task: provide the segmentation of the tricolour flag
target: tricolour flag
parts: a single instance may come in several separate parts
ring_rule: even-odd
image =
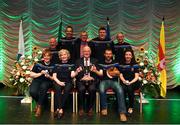
[[[163,18],[161,26],[160,35],[159,47],[158,56],[158,68],[160,72],[160,74],[161,88],[160,93],[161,97],[166,97],[166,90],[167,78],[166,74],[165,59],[165,38],[164,23],[164,18]]]
[[[110,32],[109,19],[107,16],[107,20],[106,31],[106,38],[107,40],[111,40]]]
[[[62,36],[62,15],[61,17],[60,24],[59,25],[58,38],[58,43],[60,43]]]
[[[18,48],[17,61],[21,58],[20,57],[25,55],[25,51],[24,42],[23,30],[22,25],[22,20],[21,18],[19,29],[19,35]]]

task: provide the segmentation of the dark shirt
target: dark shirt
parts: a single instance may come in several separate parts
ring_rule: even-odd
[[[58,64],[59,62],[59,57],[58,53],[59,51],[58,47],[54,48],[49,48],[52,54],[51,62],[55,63],[53,64]]]
[[[74,37],[71,38],[73,39],[68,39],[65,37],[63,38],[62,38],[60,42],[59,41],[58,45],[61,51],[61,49],[66,49],[70,52],[71,60],[70,58],[71,62],[73,62],[74,63],[76,59],[76,56],[75,45],[77,41],[78,40]]]
[[[71,63],[70,62],[66,63],[63,63],[57,64],[56,63],[55,68],[53,72],[56,73],[57,73],[57,78],[62,82],[70,83],[72,80],[71,75],[71,71],[73,71],[74,67],[75,66]]]
[[[113,60],[111,63],[108,63],[104,62],[101,64],[99,64],[101,69],[103,69],[103,78],[102,76],[101,80],[109,80],[118,81],[118,76],[111,78],[110,79],[107,75],[107,71],[106,73],[107,70],[108,69],[114,65],[112,64],[119,64],[117,63]],[[115,65],[115,67],[116,67],[116,66]],[[107,68],[107,67],[108,67],[109,68]],[[118,67],[117,66],[117,68],[118,68]]]
[[[78,38],[75,45],[76,57],[76,59],[82,58],[80,57],[80,53],[81,45],[88,45],[91,49],[92,51],[92,45],[93,47],[92,43],[93,45],[92,41],[84,42],[80,40],[82,39]]]
[[[125,42],[124,42],[120,44],[119,43],[115,44],[114,43],[114,48],[115,60],[119,62],[124,58],[123,55],[124,55],[124,51],[127,49],[132,49],[132,48],[129,43]]]
[[[84,77],[86,71],[84,70],[86,70],[84,64],[84,58],[81,58],[77,60],[75,64],[75,70],[79,67],[81,66],[83,69],[80,73],[78,73],[77,77],[76,77],[78,81],[82,80],[80,79]],[[90,66],[87,68],[91,69],[89,68],[93,65],[96,66],[97,70],[99,70],[98,62],[97,59],[93,58],[90,58]],[[90,74],[90,76],[94,78],[96,80],[98,80],[98,77],[96,73],[92,72],[89,70]]]
[[[42,70],[47,70],[50,76],[51,74],[51,77],[53,72],[54,66],[54,65],[55,64],[51,63],[48,65],[47,65],[42,61],[40,61],[34,65],[32,71],[36,73],[40,73]],[[33,79],[36,79],[46,81],[47,80],[48,81],[52,81],[48,78],[47,78],[43,75],[40,76],[36,78]]]
[[[101,40],[98,38],[96,38],[92,40],[92,57],[96,58],[97,60],[98,58],[99,63],[102,63],[104,60],[104,53],[106,49],[112,49],[112,52],[114,50],[114,46],[113,41],[109,41],[105,39],[106,40]]]
[[[140,72],[138,70],[138,65],[136,64],[132,65],[126,64],[122,64],[124,65],[119,65],[121,66],[120,71],[122,73],[124,78],[126,79],[124,80],[129,80],[130,81],[134,79],[135,77],[135,73],[136,73]]]

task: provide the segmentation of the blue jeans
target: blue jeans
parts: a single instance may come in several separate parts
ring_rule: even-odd
[[[101,109],[107,109],[107,99],[106,90],[110,88],[112,88],[115,93],[116,93],[118,106],[118,112],[121,113],[126,113],[126,109],[124,97],[124,93],[122,88],[119,82],[110,80],[104,80],[100,82],[100,87],[99,85],[100,93],[100,101]]]

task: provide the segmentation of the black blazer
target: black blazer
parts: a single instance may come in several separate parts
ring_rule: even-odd
[[[75,46],[75,45],[77,41],[78,40],[74,37],[71,39],[67,39],[65,36],[64,39],[63,37],[59,43],[58,42],[58,47],[61,49],[59,50],[63,49],[67,49],[70,53],[70,58],[71,56],[70,60],[73,64],[74,63],[76,58],[75,53],[76,53]]]
[[[80,58],[80,53],[81,39],[79,37],[76,42],[74,52],[75,50],[75,58],[78,59]],[[91,52],[92,50],[93,52],[92,47],[93,46],[92,43],[93,45],[92,41],[88,41],[90,42],[87,42],[87,45],[91,48]]]
[[[83,69],[84,65],[84,58],[81,58],[77,60],[75,64],[75,70],[79,67],[81,66]],[[98,63],[97,59],[91,57],[90,60],[90,65],[95,65],[97,69],[98,70],[99,70]],[[83,70],[76,76],[78,77],[76,77],[79,82],[80,80],[84,75],[85,73],[85,70]],[[95,72],[90,72],[90,76],[94,78],[96,81],[98,78],[97,74],[93,73]]]

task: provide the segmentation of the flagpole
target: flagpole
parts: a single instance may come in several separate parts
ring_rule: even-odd
[[[111,40],[110,33],[109,18],[108,16],[106,19],[107,23],[106,30],[106,39]]]
[[[58,43],[60,43],[62,36],[62,14],[60,17],[59,29],[58,34]]]
[[[25,56],[25,47],[24,42],[23,27],[23,16],[21,16],[20,24],[19,29],[19,39],[18,43],[19,41],[18,46],[18,55],[19,59],[18,60]],[[29,95],[29,92],[28,89],[25,93],[25,97],[21,100],[21,103],[32,103],[32,99]]]

